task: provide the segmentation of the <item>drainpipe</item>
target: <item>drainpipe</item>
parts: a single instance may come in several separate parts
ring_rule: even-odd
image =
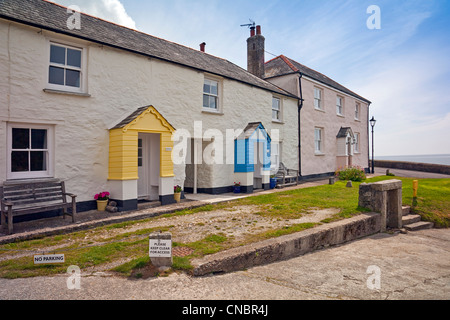
[[[299,167],[299,177],[302,177],[302,166],[301,147],[301,111],[303,107],[303,101],[304,101],[302,93],[302,87],[301,82],[302,76],[303,76],[301,72],[298,72],[299,76],[298,80],[299,82],[299,89],[300,99],[298,109],[298,147]]]

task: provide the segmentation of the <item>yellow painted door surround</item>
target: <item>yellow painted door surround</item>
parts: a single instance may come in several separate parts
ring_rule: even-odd
[[[132,115],[110,130],[109,169],[109,180],[138,180],[138,133],[155,133],[160,134],[160,177],[174,177],[174,168],[171,155],[173,148],[173,142],[171,138],[175,130],[171,124],[152,106],[139,108]]]

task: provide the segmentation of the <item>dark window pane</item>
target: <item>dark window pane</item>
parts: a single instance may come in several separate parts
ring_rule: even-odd
[[[47,130],[43,130],[33,129],[31,131],[31,148],[34,149],[47,149]]]
[[[203,98],[203,107],[208,108],[209,108],[209,97],[208,95],[204,95]]]
[[[211,85],[211,93],[214,95],[218,95],[218,84],[216,82],[212,82]]]
[[[204,93],[211,93],[211,88],[209,82],[205,82],[204,87]]]
[[[79,50],[67,49],[67,65],[81,68],[81,51]]]
[[[142,139],[138,139],[138,147],[141,148],[143,143],[143,140]]]
[[[143,159],[142,158],[138,158],[138,167],[142,167],[143,165]]]
[[[13,151],[11,155],[11,168],[12,172],[25,172],[29,171],[28,158],[28,152],[26,151]]]
[[[60,85],[64,85],[64,69],[50,66],[49,71],[49,83],[54,84]]]
[[[66,69],[66,84],[67,86],[78,87],[79,89],[80,85],[80,73],[81,72],[77,71]]]
[[[209,107],[213,109],[217,109],[217,104],[216,97],[211,96],[209,97],[210,99]]]
[[[64,47],[54,46],[56,45],[51,45],[50,62],[65,65],[66,61],[65,60],[66,50]]]
[[[30,156],[31,166],[31,171],[46,171],[46,152],[31,152]]]
[[[29,149],[29,129],[25,129],[13,128],[12,131],[12,149]]]

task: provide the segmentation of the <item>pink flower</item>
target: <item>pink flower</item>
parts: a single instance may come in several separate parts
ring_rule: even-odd
[[[98,200],[99,196],[97,193],[94,197],[94,200]]]

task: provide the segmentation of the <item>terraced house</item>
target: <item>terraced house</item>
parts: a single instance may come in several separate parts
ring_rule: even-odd
[[[276,73],[271,66],[278,61],[264,62],[264,40],[260,27],[252,29],[247,43],[249,64],[248,71],[228,61],[206,53],[203,43],[199,51],[84,14],[80,14],[80,28],[69,28],[67,22],[70,15],[66,8],[43,0],[1,0],[0,5],[0,166],[0,186],[23,181],[62,180],[71,193],[77,194],[77,209],[81,211],[95,208],[94,194],[107,189],[122,210],[135,210],[140,199],[157,200],[164,204],[173,203],[174,185],[182,185],[186,192],[222,193],[231,191],[234,182],[240,182],[245,192],[268,187],[270,174],[276,172],[281,161],[289,168],[296,168],[304,178],[330,174],[340,165],[352,163],[367,167],[368,159],[367,115],[369,102],[335,83],[304,72],[284,57],[277,59],[286,64]],[[341,105],[332,103],[335,97],[342,97]],[[292,88],[301,81],[302,87]]]

